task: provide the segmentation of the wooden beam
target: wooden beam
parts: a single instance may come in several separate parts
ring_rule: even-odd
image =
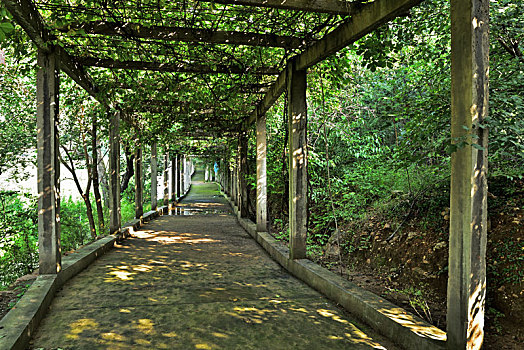
[[[50,38],[49,32],[45,28],[42,17],[31,0],[1,0],[6,9],[9,11],[15,20],[24,30],[29,37],[36,45],[39,49],[45,52],[49,51],[50,49],[48,45]]]
[[[44,22],[40,14],[31,0],[1,0],[5,7],[11,14],[15,20],[24,30],[30,38],[40,50],[47,52],[50,50],[49,41],[54,39],[45,27]],[[99,95],[99,90],[95,85],[91,77],[84,71],[82,66],[77,63],[60,45],[57,45],[57,55],[59,56],[60,68],[91,95],[104,105],[108,104],[104,97]]]
[[[166,106],[150,105],[144,104],[146,105],[138,106],[134,109],[139,112],[148,112],[154,114],[168,114],[175,115],[181,117],[180,119],[174,118],[173,121],[181,120],[185,120],[189,118],[194,118],[196,117],[195,121],[200,121],[208,119],[212,116],[213,120],[220,120],[222,116],[228,118],[232,113],[232,111],[224,109],[218,109],[210,107],[206,107],[205,105],[200,106],[195,106],[194,110],[190,111],[187,109],[175,109],[176,106]],[[230,115],[224,115],[228,113]]]
[[[105,84],[108,88],[122,89],[125,90],[136,90],[142,88],[153,87],[156,92],[162,91],[166,91],[173,92],[173,88],[168,86],[160,86],[159,88],[156,82],[153,86],[153,82],[147,81],[148,82],[141,81],[137,81],[132,84],[125,83],[119,82],[110,81]],[[238,93],[255,94],[263,94],[267,93],[272,85],[272,83],[260,83],[258,84],[237,84],[233,86],[230,90],[238,91]]]
[[[239,5],[259,7],[274,8],[292,10],[335,14],[342,15],[351,15],[360,4],[358,2],[354,2],[335,0],[200,0],[206,2],[211,2],[229,5]]]
[[[60,66],[62,70],[87,92],[93,97],[101,103],[106,106],[110,105],[109,104],[105,95],[102,95],[100,90],[95,84],[89,74],[85,72],[84,67],[80,64],[67,53],[62,47],[58,47],[60,58]]]
[[[216,74],[220,73],[239,74],[272,75],[276,75],[280,73],[276,68],[268,67],[255,68],[224,65],[209,65],[169,63],[165,63],[141,61],[121,61],[110,59],[104,59],[93,57],[80,57],[76,59],[80,64],[87,66],[92,66],[117,69],[142,70],[165,72],[195,73],[202,74]]]
[[[355,12],[350,19],[339,26],[320,40],[316,42],[299,55],[297,59],[297,69],[301,70],[309,68],[371,32],[378,28],[383,24],[405,13],[411,8],[419,4],[423,0],[375,0],[374,2],[364,5]]]
[[[354,12],[351,18],[308,48],[302,53],[296,56],[296,70],[302,70],[308,69],[338,51],[356,41],[385,23],[406,12],[411,8],[418,4],[423,0],[375,0],[374,2],[363,5]],[[264,98],[258,105],[256,111],[251,114],[247,121],[249,125],[255,123],[257,113],[262,114],[266,113],[284,91],[287,77],[284,69],[279,75],[277,79]]]
[[[277,79],[274,84],[270,87],[268,91],[257,108],[257,112],[260,115],[265,114],[277,100],[283,92],[286,86],[287,74],[287,70],[284,69],[279,75]],[[250,124],[256,121],[256,116],[254,113],[251,117]]]
[[[179,27],[157,26],[145,26],[138,23],[119,23],[104,21],[92,21],[87,23],[73,24],[58,30],[66,32],[72,29],[77,30],[84,30],[85,33],[92,34],[141,38],[168,41],[194,42],[253,46],[278,47],[293,49],[304,47],[306,43],[304,39],[297,37],[255,33],[231,31],[219,31],[204,29],[200,29]]]

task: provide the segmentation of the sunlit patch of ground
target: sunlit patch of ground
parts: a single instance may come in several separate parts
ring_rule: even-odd
[[[135,349],[316,349],[395,349],[392,344],[360,324],[315,291],[289,275],[260,248],[237,224],[233,215],[178,216],[173,214],[151,222],[135,233],[135,237],[123,242],[121,246],[108,253],[66,284],[57,294],[48,314],[32,339],[34,348]],[[209,194],[210,184],[205,184],[207,197],[197,195],[199,183],[194,185],[187,199],[191,205],[195,205],[195,198],[214,200]],[[218,201],[214,206],[224,208],[227,203]]]

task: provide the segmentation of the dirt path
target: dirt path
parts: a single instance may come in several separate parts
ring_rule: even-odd
[[[180,205],[178,211],[185,215],[163,216],[147,224],[136,236],[102,257],[84,271],[67,283],[54,300],[47,316],[34,336],[32,343],[33,348],[116,349],[375,349],[392,348],[390,343],[356,322],[325,298],[287,273],[263,251],[237,223],[226,202],[218,193],[218,185],[201,183],[201,174],[197,173],[191,192]]]

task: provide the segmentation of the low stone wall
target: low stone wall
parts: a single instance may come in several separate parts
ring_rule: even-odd
[[[128,237],[144,223],[167,212],[168,207],[160,207],[155,211],[150,211],[144,214],[142,218],[129,221],[118,233],[101,238],[62,258],[62,271],[56,275],[39,275],[20,300],[0,321],[0,350],[26,349],[33,333],[43,318],[54,297],[57,290],[65,283],[88,266],[95,260],[112,248],[118,242]]]
[[[307,259],[299,259],[295,260],[289,259],[289,249],[266,232],[257,232],[255,222],[239,217],[237,208],[232,202],[228,196],[224,194],[231,205],[240,225],[282,266],[295,276],[340,305],[352,314],[405,349],[414,350],[423,350],[444,349],[446,345],[446,333],[438,328],[433,326],[416,316],[380,297],[362,288]]]

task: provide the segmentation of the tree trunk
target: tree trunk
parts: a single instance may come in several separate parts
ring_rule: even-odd
[[[90,200],[89,192],[84,192],[86,193],[82,194],[82,199],[83,197],[86,207],[86,212],[90,227],[91,236],[94,240],[97,237],[96,230],[92,207]]]
[[[130,148],[126,146],[124,149],[125,154],[126,158],[126,170],[123,176],[121,183],[121,193],[122,193],[127,189],[130,180],[134,174],[134,154],[128,149]]]
[[[90,192],[93,179],[93,169],[97,167],[90,161],[90,156],[88,151],[87,142],[85,137],[85,133],[81,133],[85,160],[88,171],[88,179],[85,192],[82,196],[84,199],[86,206],[86,212],[88,219],[90,227],[91,236],[94,240],[97,235],[96,228],[94,220],[92,206],[90,202]],[[71,162],[73,164],[72,159]]]
[[[97,140],[97,147],[98,165],[97,163],[98,168],[99,178],[103,196],[104,204],[105,207],[109,208],[109,197],[110,199],[109,183],[103,154],[102,153],[100,145],[99,140]]]
[[[62,164],[66,167],[73,177],[73,179],[79,193],[83,199],[85,203],[86,207],[86,212],[88,219],[90,227],[91,237],[96,239],[96,229],[93,216],[92,208],[89,197],[89,194],[91,182],[91,173],[89,170],[89,159],[85,159],[88,164],[88,183],[85,193],[83,190],[77,175],[73,160],[69,152],[65,147],[61,145],[68,159],[69,163],[67,162],[59,155],[60,160]]]
[[[99,180],[98,165],[97,140],[97,125],[96,114],[93,118],[92,127],[92,165],[91,167],[92,173],[93,189],[95,198],[97,213],[98,221],[99,235],[105,234],[105,227],[103,210],[101,197]]]

